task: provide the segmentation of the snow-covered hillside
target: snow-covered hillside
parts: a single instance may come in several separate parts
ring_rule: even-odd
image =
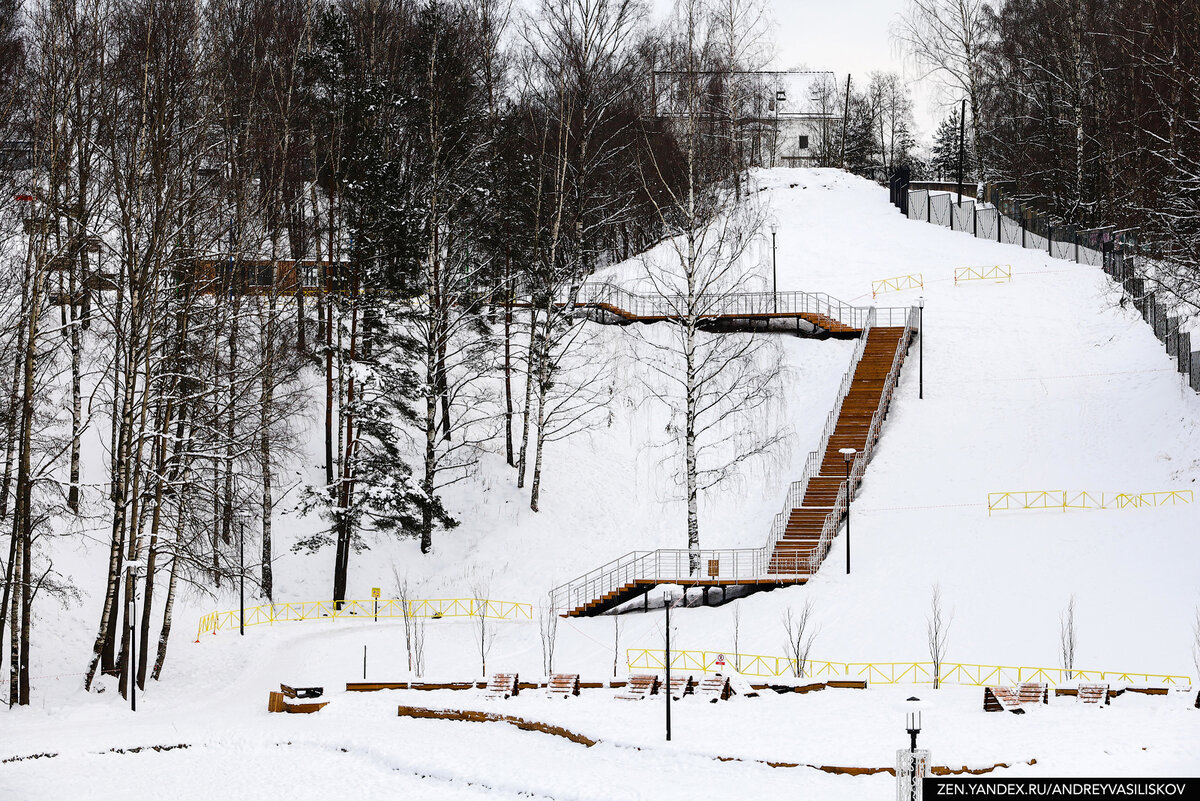
[[[812,599],[819,630],[811,656],[821,661],[927,661],[925,618],[934,584],[952,615],[949,661],[1018,666],[1058,666],[1060,613],[1075,596],[1079,667],[1194,676],[1191,623],[1200,597],[1200,504],[1150,509],[987,513],[988,492],[1025,490],[1132,492],[1194,488],[1200,469],[1200,398],[1182,385],[1157,339],[1100,270],[904,219],[877,185],[832,169],[757,172],[762,202],[776,222],[779,289],[817,291],[860,305],[913,305],[918,290],[871,298],[871,280],[920,273],[926,284],[922,355],[910,353],[877,450],[852,509],[853,573],[845,575],[845,536],[809,585],[760,593],[730,605],[673,612],[673,648],[733,650],[735,609],[740,609],[738,651],[784,656],[782,615]],[[396,720],[397,702],[481,708],[473,693],[346,697],[337,688],[361,675],[364,645],[369,677],[406,679],[401,625],[315,621],[221,633],[193,645],[195,621],[213,602],[189,597],[180,608],[163,682],[148,687],[134,722],[114,692],[88,696],[79,689],[103,578],[75,575],[88,597],[74,609],[42,605],[34,652],[38,707],[12,711],[0,734],[0,758],[49,751],[63,756],[2,766],[0,798],[50,798],[87,790],[76,774],[134,777],[131,797],[151,798],[154,772],[175,772],[160,797],[265,797],[256,787],[296,781],[293,798],[366,797],[376,790],[418,798],[512,797],[521,790],[559,799],[656,797],[666,791],[731,795],[751,785],[765,798],[785,797],[800,786],[823,798],[883,798],[895,793],[888,777],[844,777],[701,758],[699,753],[779,761],[885,765],[905,739],[900,723],[909,686],[851,695],[841,709],[836,694],[686,708],[673,749],[660,751],[657,714],[593,699],[561,713],[532,698],[503,710],[592,732],[608,743],[599,751],[491,726]],[[614,402],[601,426],[547,447],[541,512],[533,513],[500,454],[487,456],[477,476],[452,488],[446,503],[463,525],[437,537],[433,555],[422,557],[415,542],[376,542],[351,558],[350,595],[363,599],[376,585],[393,594],[393,570],[408,577],[416,597],[460,597],[485,584],[491,597],[543,605],[548,589],[630,551],[686,546],[683,507],[657,449],[667,417],[646,395],[627,331],[603,326],[596,336],[613,361]],[[1024,719],[979,712],[981,689],[919,689],[935,699],[927,726],[937,764],[1037,760],[1041,775],[1135,772],[1186,775],[1200,770],[1200,754],[1179,745],[1200,737],[1200,712],[1123,699],[1095,717],[1050,708]],[[821,431],[854,344],[774,335],[789,368],[780,420],[792,428],[789,449],[773,462],[754,463],[738,485],[707,500],[702,515],[703,547],[759,547]],[[296,555],[285,550],[318,523],[285,511],[277,523],[276,600],[322,600],[328,596],[333,556]],[[555,667],[599,680],[613,675],[615,621],[608,617],[562,621]],[[471,678],[481,673],[472,624],[444,620],[427,627],[428,677]],[[499,623],[488,670],[543,673],[537,622]],[[324,685],[335,701],[318,716],[265,716],[265,692],[279,682]],[[617,672],[624,676],[625,648],[662,648],[662,613],[621,615]],[[1012,282],[953,283],[954,267],[1011,264]],[[195,748],[161,754],[95,756],[99,750],[183,742]],[[918,399],[918,361],[924,369],[924,399]],[[316,455],[296,470],[315,475]],[[770,737],[747,727],[760,718]]]

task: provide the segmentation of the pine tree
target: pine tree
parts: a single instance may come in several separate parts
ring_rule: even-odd
[[[936,132],[930,167],[934,177],[940,180],[947,180],[957,177],[959,159],[960,137],[960,113],[956,107],[939,125]],[[973,155],[968,136],[965,145],[963,163],[964,179],[970,178],[973,173]]]

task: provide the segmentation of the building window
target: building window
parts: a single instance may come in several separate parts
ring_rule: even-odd
[[[799,149],[803,150],[809,148],[809,137],[806,135],[800,135],[798,138],[798,143]]]
[[[250,264],[246,265],[248,280],[248,285],[256,287],[270,287],[273,283],[273,264],[269,263],[264,263]]]

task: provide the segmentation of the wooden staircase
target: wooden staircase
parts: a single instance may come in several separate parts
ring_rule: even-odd
[[[802,559],[812,554],[819,546],[826,521],[834,512],[840,490],[846,482],[846,464],[840,449],[851,448],[860,453],[864,451],[870,431],[873,416],[880,407],[887,378],[899,350],[907,347],[904,337],[905,329],[900,327],[873,327],[869,331],[863,354],[856,367],[848,393],[842,403],[837,422],[823,453],[818,474],[809,479],[800,507],[792,509],[784,533],[776,543],[769,567],[769,572],[790,572],[797,558]]]
[[[847,499],[846,464],[840,449],[853,448],[857,453],[851,464],[851,486],[857,486],[871,458],[911,339],[918,334],[916,307],[886,308],[855,308],[826,297],[801,292],[789,299],[779,295],[780,316],[800,317],[832,336],[860,337],[851,366],[838,389],[838,399],[827,418],[818,448],[809,454],[802,477],[790,485],[782,511],[774,517],[770,539],[759,548],[701,550],[698,555],[681,548],[631,552],[550,591],[550,606],[566,616],[595,615],[623,604],[663,584],[684,584],[689,587],[742,587],[758,589],[806,583],[819,568],[844,516]],[[647,305],[646,298],[605,286],[603,296],[581,298],[581,302],[613,315],[607,321],[640,322],[674,319]],[[724,311],[731,318],[774,316],[775,296],[750,295],[740,306]],[[816,300],[836,318],[801,305],[816,305]]]

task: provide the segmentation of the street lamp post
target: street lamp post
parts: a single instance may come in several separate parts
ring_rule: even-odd
[[[245,608],[244,589],[245,572],[244,567],[244,532],[245,524],[244,515],[239,515],[239,632],[240,636],[244,636],[244,612]]]
[[[850,524],[851,482],[851,469],[852,461],[857,451],[853,448],[842,448],[838,450],[842,455],[844,460],[846,480],[846,571],[848,576],[851,571],[850,538]]]
[[[774,313],[778,313],[777,281],[776,258],[776,236],[778,225],[772,222],[770,226],[772,238],[772,272],[773,280],[772,285],[773,303]]]
[[[670,611],[672,600],[672,592],[664,592],[664,606],[666,618],[665,625],[665,657],[666,685],[665,689],[666,701],[666,740],[671,741],[671,702],[670,669],[671,660],[670,655]]]
[[[917,737],[921,728],[921,711],[906,712],[906,730],[911,737],[910,749],[911,781],[910,798],[915,800],[917,796],[917,784],[918,780],[917,771]]]
[[[925,298],[921,295],[918,299],[918,326],[919,348],[919,399],[923,399],[923,342],[924,338],[923,323],[923,310],[925,303]]]
[[[130,576],[133,588],[126,617],[129,622],[129,653],[126,660],[126,672],[129,691],[130,707],[132,712],[136,712],[137,670],[138,664],[136,642],[136,591],[137,571],[146,565],[142,562],[138,561],[126,562],[125,569]]]

